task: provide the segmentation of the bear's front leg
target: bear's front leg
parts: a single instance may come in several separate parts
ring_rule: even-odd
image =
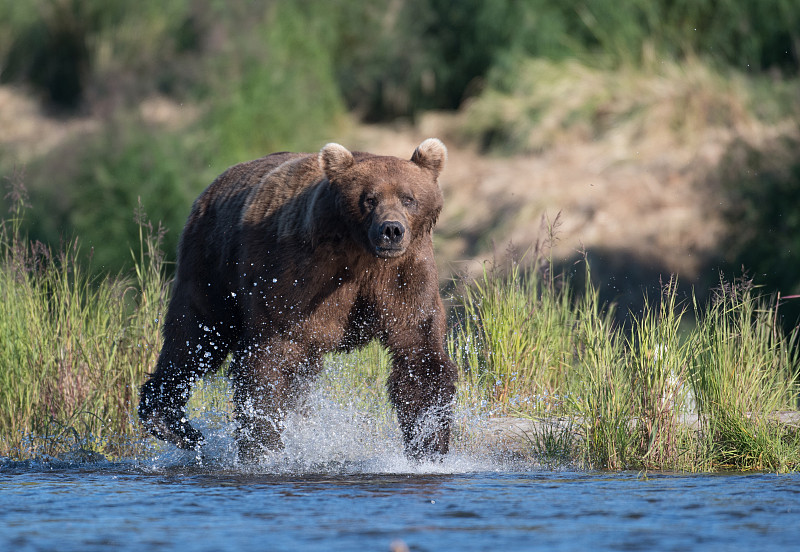
[[[255,462],[266,453],[283,450],[283,443],[281,437],[286,416],[291,411],[296,408],[299,396],[305,388],[312,369],[318,367],[319,361],[314,357],[305,353],[293,342],[276,339],[246,346],[237,356],[231,366],[231,374],[234,386],[234,413],[237,424],[236,437],[240,462]]]
[[[393,350],[393,368],[388,380],[389,397],[396,410],[404,441],[405,452],[408,457],[418,460],[432,460],[448,453],[457,368],[440,346]]]

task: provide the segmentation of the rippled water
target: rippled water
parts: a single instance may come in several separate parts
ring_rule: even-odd
[[[291,420],[285,434],[286,450],[254,467],[237,466],[229,425],[212,419],[198,420],[210,443],[202,460],[170,447],[156,447],[133,461],[86,464],[70,462],[12,462],[0,458],[0,551],[194,550],[343,550],[483,550],[788,550],[800,547],[800,475],[650,475],[646,479],[635,473],[603,473],[545,469],[531,461],[512,460],[483,445],[468,442],[463,433],[454,440],[454,452],[441,463],[415,464],[405,460],[394,420],[378,418],[320,399],[302,419]]]
[[[459,458],[436,465],[407,466],[403,471],[392,463],[381,473],[372,462],[369,473],[359,472],[365,465],[339,464],[311,473],[261,473],[188,465],[155,467],[132,463],[103,463],[90,465],[4,462],[0,466],[0,550],[389,550],[403,543],[413,550],[791,550],[800,544],[800,475],[651,475],[645,479],[633,473],[618,474],[490,468]]]

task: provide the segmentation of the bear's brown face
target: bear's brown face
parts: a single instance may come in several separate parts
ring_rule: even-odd
[[[349,151],[337,144],[329,144],[320,152],[320,162],[325,173],[337,193],[340,211],[353,235],[368,251],[380,258],[396,258],[404,255],[414,240],[432,230],[442,206],[442,196],[437,179],[446,155],[446,150],[440,140],[430,139],[422,143],[415,151],[410,162],[393,157],[368,157],[357,161]]]
[[[382,182],[380,183],[369,183],[363,187],[359,198],[360,202],[359,208],[362,222],[361,226],[365,231],[368,242],[368,249],[380,258],[391,258],[398,257],[404,254],[410,243],[415,230],[410,223],[419,212],[416,196],[410,186],[404,186],[402,182],[393,183]]]

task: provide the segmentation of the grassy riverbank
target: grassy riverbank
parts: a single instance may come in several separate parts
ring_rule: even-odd
[[[136,260],[135,272],[129,276],[94,277],[78,260],[80,241],[76,239],[64,245],[61,251],[53,251],[39,242],[30,242],[20,231],[24,197],[20,199],[13,216],[3,221],[0,236],[0,455],[13,457],[52,456],[68,451],[94,450],[113,455],[125,454],[136,428],[131,421],[138,399],[136,390],[154,364],[160,348],[159,318],[166,305],[168,287],[164,274],[159,232],[144,220],[140,220],[141,250],[132,253]]]
[[[515,265],[499,276],[488,270],[463,296],[464,315],[450,342],[451,352],[463,368],[462,399],[472,405],[487,404],[504,413],[544,420],[544,431],[529,437],[532,449],[545,458],[610,469],[739,470],[792,470],[800,468],[800,435],[797,428],[778,424],[774,413],[796,409],[798,359],[797,332],[784,336],[778,321],[780,298],[762,296],[747,282],[721,283],[707,305],[679,301],[675,280],[664,284],[661,298],[647,298],[643,312],[631,315],[629,327],[619,327],[598,299],[598,291],[590,285],[577,294],[566,280]],[[687,423],[697,414],[697,424]]]
[[[612,308],[602,304],[592,283],[578,290],[570,279],[549,272],[546,258],[512,264],[506,270],[488,266],[475,281],[460,282],[452,296],[453,312],[448,347],[463,373],[459,388],[460,409],[479,415],[498,414],[562,421],[530,437],[529,451],[544,460],[610,469],[734,470],[800,470],[800,433],[797,428],[776,422],[774,412],[796,409],[798,359],[797,332],[785,336],[778,321],[780,297],[763,297],[746,282],[722,283],[708,304],[679,300],[674,280],[664,284],[661,297],[647,299],[645,308],[624,328],[614,321]],[[134,417],[138,386],[154,366],[160,345],[159,322],[169,296],[158,229],[139,216],[140,242],[133,274],[94,277],[75,259],[81,243],[75,239],[55,252],[26,239],[20,230],[24,199],[20,197],[18,210],[1,225],[0,244],[0,456],[24,458],[98,452],[111,456],[134,455],[141,441]],[[382,387],[390,360],[378,347],[330,360],[326,380],[335,397],[382,417],[391,416]],[[194,409],[218,408],[228,399],[212,386],[204,386],[191,402]],[[695,412],[697,424],[684,423]]]

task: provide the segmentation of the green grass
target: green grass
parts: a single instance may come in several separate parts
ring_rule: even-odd
[[[787,338],[782,335],[777,316],[777,308],[758,298],[749,286],[729,286],[723,285],[710,306],[696,307],[703,315],[695,336],[694,353],[689,369],[691,381],[697,397],[702,434],[706,436],[704,455],[712,465],[734,469],[755,469],[782,470],[797,465],[800,441],[797,431],[788,431],[780,426],[773,417],[776,412],[795,409],[797,398],[798,349],[796,331]]]
[[[522,265],[514,263],[507,276],[497,276],[497,268],[484,268],[483,274],[474,282],[464,287],[459,306],[462,310],[449,343],[451,357],[460,360],[464,372],[463,389],[474,406],[490,400],[510,410],[517,405],[528,404],[545,409],[552,407],[555,393],[565,385],[576,343],[575,327],[577,314],[571,305],[571,293],[568,282],[542,279],[536,271],[524,275]],[[559,284],[563,286],[556,292],[552,290]]]
[[[751,286],[722,284],[709,305],[688,305],[678,300],[676,280],[665,283],[661,297],[646,300],[642,314],[631,314],[625,328],[614,323],[613,310],[600,304],[599,295],[587,273],[587,288],[578,293],[567,282],[541,271],[514,264],[505,272],[487,269],[461,293],[462,315],[458,317],[449,341],[450,352],[461,368],[460,401],[473,409],[532,418],[541,421],[529,444],[532,451],[546,458],[570,456],[572,463],[606,469],[716,470],[721,469],[787,471],[800,469],[800,442],[797,429],[777,422],[777,412],[796,410],[800,364],[796,331],[787,336],[782,332],[776,299],[760,295]],[[692,306],[694,325],[685,318]]]
[[[488,265],[476,280],[464,282],[453,298],[455,307],[447,348],[461,370],[457,411],[479,416],[512,415],[541,420],[540,430],[530,437],[529,453],[547,463],[563,462],[602,469],[735,470],[790,471],[800,469],[800,433],[777,419],[778,412],[796,409],[799,362],[797,332],[785,336],[779,323],[778,302],[743,283],[722,284],[708,305],[678,301],[676,281],[666,283],[659,298],[646,300],[644,310],[623,327],[616,323],[613,308],[602,304],[587,272],[585,289],[575,290],[568,278],[550,273],[547,261],[535,255],[526,263],[512,263],[507,270]],[[27,239],[21,231],[25,197],[17,186],[18,209],[1,224],[0,235],[0,456],[16,458],[64,456],[90,458],[97,452],[109,457],[134,456],[144,444],[135,417],[138,387],[155,364],[160,345],[159,325],[169,296],[160,244],[162,234],[137,213],[140,245],[132,275],[97,278],[78,261],[79,241],[69,242],[57,253]],[[319,386],[331,400],[391,425],[393,415],[383,386],[392,361],[384,349],[374,344],[351,355],[330,355]],[[190,413],[213,412],[224,424],[230,421],[230,396],[224,377],[213,377],[198,386],[190,404]],[[697,321],[692,326],[684,319],[689,308]]]
[[[29,242],[20,232],[21,208],[0,227],[0,455],[21,458],[53,455],[69,450],[97,450],[109,456],[126,454],[138,429],[131,422],[137,401],[137,390],[147,372],[153,368],[160,348],[159,319],[167,301],[167,283],[164,277],[158,232],[147,231],[141,235],[142,252],[133,277],[94,278],[77,259],[80,249],[78,239],[68,243],[61,252],[55,253],[41,244]]]

